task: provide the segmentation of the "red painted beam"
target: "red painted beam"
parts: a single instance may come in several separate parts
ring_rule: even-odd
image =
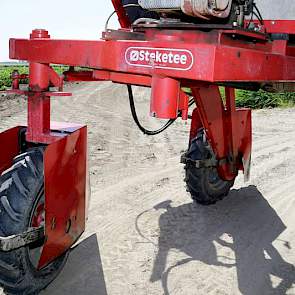
[[[264,25],[268,33],[276,33],[283,34],[281,33],[288,34],[295,34],[295,20],[264,20]]]
[[[295,57],[271,52],[272,48],[269,44],[253,44],[249,45],[245,42],[240,44],[238,40],[233,44],[221,44],[204,40],[199,42],[179,42],[156,40],[158,41],[84,41],[62,40],[34,40],[10,39],[10,59],[26,60],[31,62],[63,64],[101,69],[107,71],[144,75],[161,75],[179,79],[185,79],[212,82],[243,81],[247,82],[272,81],[295,81]],[[149,60],[149,56],[154,56],[158,53],[162,58],[157,65],[153,59]],[[167,57],[172,51],[172,60],[179,64],[167,62]],[[138,57],[142,51],[142,58],[146,59],[146,54],[148,54],[147,60],[141,61]],[[182,56],[184,64],[180,65]],[[136,59],[134,63],[131,58]],[[197,33],[194,38],[198,37]]]

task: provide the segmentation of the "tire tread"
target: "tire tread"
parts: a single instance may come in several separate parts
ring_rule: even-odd
[[[192,162],[187,162],[184,167],[185,171],[185,179],[187,190],[190,194],[192,199],[198,203],[202,205],[212,205],[221,200],[226,196],[227,196],[230,190],[234,183],[234,180],[230,181],[223,181],[218,176],[218,180],[222,184],[220,188],[215,189],[209,181],[208,178],[209,169],[217,169],[215,168],[196,168]],[[201,160],[208,159],[211,155],[209,151],[207,142],[204,140],[205,136],[204,130],[202,128],[198,133],[196,138],[192,142],[189,149],[186,154],[186,157],[195,160]],[[214,172],[217,174],[217,171]]]
[[[43,148],[34,148],[14,158],[13,164],[10,168],[3,172],[0,178],[0,236],[8,236],[20,233],[26,231],[29,226],[30,216],[38,195],[44,184],[43,159]],[[66,254],[58,259],[43,270],[38,271],[34,269],[29,260],[28,249],[26,246],[9,252],[0,252],[0,283],[7,294],[18,295],[38,294],[44,288],[56,277],[66,261]]]

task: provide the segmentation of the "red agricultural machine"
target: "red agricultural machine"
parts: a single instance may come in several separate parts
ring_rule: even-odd
[[[180,116],[183,120],[192,119],[188,150],[181,159],[185,166],[187,188],[194,200],[201,204],[210,205],[227,195],[241,169],[247,179],[250,171],[252,133],[251,126],[251,111],[247,109],[237,109],[235,105],[235,89],[263,90],[275,92],[295,91],[295,36],[295,21],[263,20],[254,0],[138,0],[124,1],[112,0],[121,28],[117,30],[110,30],[106,27],[101,39],[96,41],[60,40],[52,39],[46,30],[34,30],[28,39],[10,39],[10,58],[29,62],[29,84],[27,90],[19,89],[19,82],[23,77],[16,72],[12,73],[13,83],[10,92],[24,94],[28,97],[28,126],[18,126],[0,134],[0,283],[8,294],[35,294],[47,286],[58,274],[65,262],[70,248],[79,238],[85,229],[87,190],[87,127],[70,124],[54,124],[50,122],[50,96],[71,96],[63,90],[63,81],[110,81],[127,85],[132,115],[140,130],[148,135],[155,135],[166,129]],[[131,85],[151,87],[150,115],[154,117],[169,120],[160,130],[150,131],[142,127],[137,117]],[[69,69],[61,77],[53,70],[52,64],[68,65]],[[190,116],[188,110],[193,103],[195,108]],[[225,87],[225,94],[221,96],[220,87]]]

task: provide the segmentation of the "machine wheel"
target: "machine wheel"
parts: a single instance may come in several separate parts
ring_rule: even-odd
[[[230,189],[234,185],[234,180],[230,181],[225,181],[220,178],[217,171],[216,167],[196,168],[193,162],[188,161],[185,166],[185,175],[186,173],[185,181],[187,185],[187,191],[190,192],[192,199],[198,203],[205,205],[211,205],[224,198],[228,194]],[[186,154],[186,158],[193,160],[204,160],[209,159],[213,157],[213,152],[210,146],[207,141],[205,132],[201,128],[198,133],[196,138],[192,140],[191,144],[187,153]]]
[[[37,227],[44,224],[44,217],[45,213],[44,208],[44,191],[43,148],[33,148],[15,158],[12,167],[5,171],[0,178],[0,236],[8,236],[26,231],[30,227]],[[7,294],[37,294],[55,279],[66,262],[67,254],[65,254],[41,270],[36,269],[38,263],[44,241],[41,241],[9,252],[0,252],[0,283]]]

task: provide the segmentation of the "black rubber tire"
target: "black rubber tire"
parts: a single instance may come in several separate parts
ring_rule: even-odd
[[[40,198],[44,196],[44,180],[43,157],[43,148],[34,148],[16,157],[11,168],[2,173],[0,180],[0,236],[8,236],[26,231],[30,226],[31,218]],[[31,245],[29,246],[8,252],[0,252],[0,283],[7,294],[21,295],[33,294],[37,294],[54,280],[65,264],[67,257],[67,253],[50,264],[46,267],[40,270],[36,269],[31,261],[29,253]]]
[[[204,168],[196,168],[193,162],[188,161],[185,166],[185,181],[187,186],[187,190],[191,195],[192,199],[198,203],[204,205],[211,205],[222,199],[227,196],[231,188],[234,184],[234,179],[231,181],[225,181],[220,178],[217,171],[216,167]],[[194,160],[201,160],[210,159],[212,156],[212,152],[210,147],[207,141],[205,133],[203,129],[201,129],[191,143],[189,149],[186,154],[186,158]]]

